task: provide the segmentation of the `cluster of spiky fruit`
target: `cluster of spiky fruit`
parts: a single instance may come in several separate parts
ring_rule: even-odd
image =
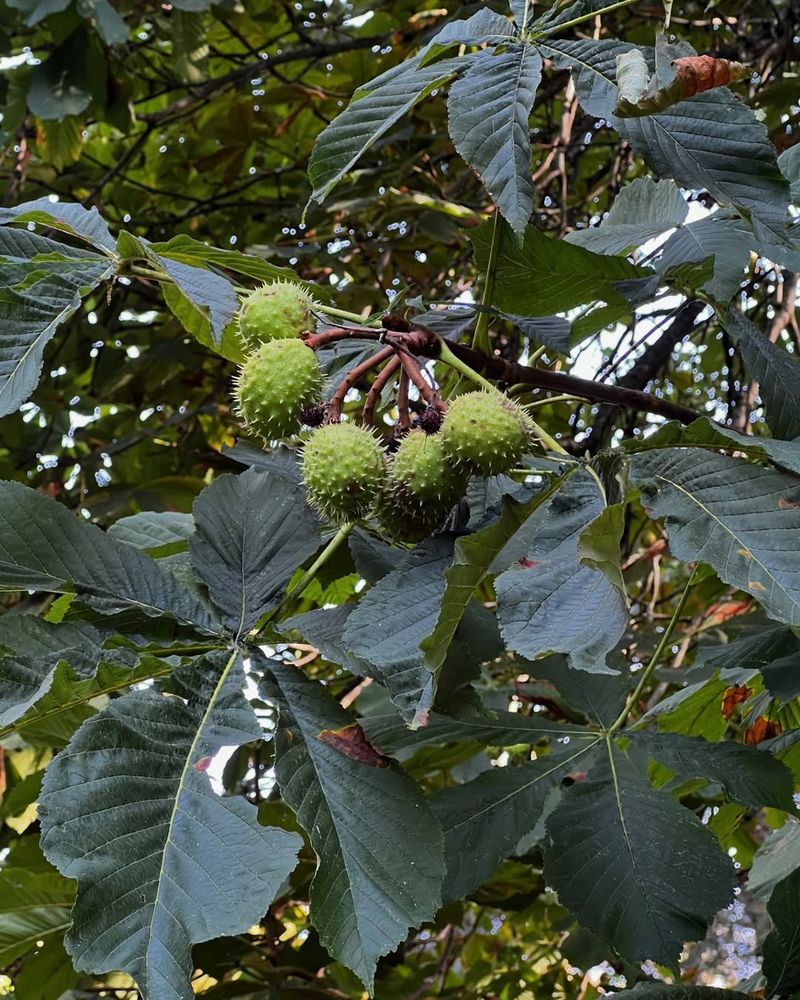
[[[236,409],[248,429],[269,441],[296,434],[303,424],[312,428],[304,444],[303,475],[310,502],[329,520],[343,522],[375,515],[392,536],[412,539],[423,536],[440,527],[463,494],[470,475],[490,476],[509,470],[522,458],[531,440],[531,425],[523,410],[500,392],[485,389],[455,397],[443,419],[434,406],[420,416],[418,427],[407,434],[391,457],[372,431],[350,422],[324,423],[326,410],[321,404],[323,379],[316,355],[299,337],[312,326],[314,302],[299,286],[278,281],[256,290],[244,301],[239,320],[240,336],[246,355],[235,382]]]

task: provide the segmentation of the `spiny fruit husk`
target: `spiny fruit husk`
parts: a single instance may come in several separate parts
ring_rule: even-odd
[[[310,503],[328,519],[335,521],[350,521],[366,516],[373,508],[382,489],[386,474],[386,463],[383,449],[374,435],[364,428],[348,422],[326,425],[311,432],[305,444],[303,456],[303,475]]]
[[[314,327],[313,307],[317,304],[299,285],[284,281],[277,281],[263,285],[251,293],[243,300],[239,315],[239,335],[246,353],[257,349],[260,344],[275,340],[296,338],[301,333]]]
[[[409,499],[408,494],[394,483],[390,482],[382,494],[376,509],[376,515],[385,533],[393,539],[400,541],[417,542],[428,536],[443,526],[456,501],[432,501],[424,505]]]
[[[299,430],[300,412],[320,399],[322,376],[315,353],[300,340],[276,340],[263,344],[246,358],[238,373],[235,388],[237,411],[247,428],[267,440],[285,437]]]
[[[390,470],[392,480],[396,483],[398,492],[404,493],[409,503],[451,505],[461,496],[466,486],[467,473],[461,468],[455,466],[445,452],[440,435],[428,435],[422,430],[412,430],[402,441],[392,460]]]
[[[527,449],[531,440],[531,425],[524,411],[500,392],[480,390],[456,397],[450,404],[440,434],[444,450],[450,460],[470,472],[486,477],[505,472],[517,464]]]

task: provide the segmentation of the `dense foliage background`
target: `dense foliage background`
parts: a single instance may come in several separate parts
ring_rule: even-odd
[[[202,893],[230,898],[236,937],[208,903],[208,925],[190,928],[194,992],[209,997],[361,997],[372,978],[377,998],[591,998],[646,978],[790,996],[800,988],[800,841],[792,796],[800,774],[800,405],[797,232],[800,27],[794,0],[673,4],[667,40],[746,65],[750,74],[733,86],[746,117],[713,97],[689,128],[674,109],[611,128],[614,39],[652,48],[666,15],[661,2],[638,0],[595,16],[602,3],[579,0],[541,50],[546,61],[529,120],[534,183],[529,194],[487,182],[508,226],[473,168],[470,129],[490,120],[490,77],[451,85],[477,119],[448,128],[447,75],[429,70],[431,98],[409,103],[356,162],[327,173],[313,144],[360,86],[419,52],[446,24],[506,5],[413,2],[7,0],[0,2],[3,204],[0,214],[0,480],[0,602],[0,765],[0,981],[23,1000],[137,995],[130,971],[149,1000],[183,996],[158,957],[116,963],[133,931],[123,920],[104,955],[102,929],[139,855],[124,840],[150,807],[101,783],[104,751],[145,737],[180,750],[185,733],[196,734],[186,795],[208,795],[206,770],[221,745],[241,747],[210,768],[212,792],[224,792],[231,840],[199,845]],[[566,455],[536,453],[529,475],[473,483],[451,532],[426,541],[417,561],[370,524],[359,526],[312,577],[302,575],[332,532],[309,515],[291,538],[280,536],[281,519],[303,510],[292,453],[245,440],[231,404],[231,375],[242,354],[230,321],[237,294],[281,274],[288,267],[349,323],[392,311],[410,319],[445,303],[493,305],[503,313],[441,312],[425,321],[454,342],[596,383],[522,384],[517,395]],[[249,696],[278,737],[265,741],[233,687],[215,704],[207,691],[228,682],[230,637],[217,641],[218,610],[234,588],[226,524],[258,508],[239,556],[291,598],[264,589],[248,627],[278,607],[263,636],[269,656],[303,667],[266,670],[251,649]],[[500,643],[492,615],[504,593],[489,565],[512,539],[517,560],[551,558],[567,621]],[[476,596],[449,653],[438,611],[457,533],[466,576],[447,579]],[[396,908],[353,875],[349,860],[379,843],[396,859],[388,882],[411,886]],[[558,482],[564,510],[585,506],[582,558],[565,548],[558,506],[538,508],[542,483]],[[410,809],[400,830],[391,803],[407,794],[442,822],[449,881],[438,909],[442,846]],[[430,633],[441,685],[429,727],[405,728],[426,718],[418,643]],[[309,768],[317,774],[343,844],[338,863],[310,808]],[[150,596],[162,585],[167,616],[146,622],[129,597],[140,570]],[[597,575],[630,605],[590,605],[589,589],[568,591],[579,572]],[[609,774],[578,761],[618,723]],[[605,849],[620,838],[641,865],[635,891]],[[92,884],[77,908],[70,954],[85,956],[79,973],[63,948],[78,875]],[[342,733],[358,715],[369,740],[343,749],[308,734]],[[245,923],[236,902],[257,884],[274,904]],[[342,939],[346,918],[325,900],[351,893],[360,944]],[[618,887],[654,910],[603,913]],[[249,801],[272,840],[234,826]],[[37,804],[45,768],[73,740],[48,773],[43,857]],[[697,470],[706,475],[700,520],[687,506]],[[361,343],[328,356],[333,374],[360,357]],[[481,34],[444,54],[452,60],[482,52]],[[652,430],[689,408],[707,420]],[[515,3],[514,16],[546,17],[545,6]],[[398,417],[387,395],[378,410],[387,431]],[[623,455],[635,455],[627,507]],[[139,776],[149,790],[169,778],[157,771]],[[604,486],[604,505],[588,494],[592,476]],[[133,685],[156,678],[170,698]],[[457,381],[437,365],[445,396]],[[677,486],[660,493],[653,484],[663,473]],[[108,548],[81,521],[107,529]],[[363,591],[357,626],[344,621]],[[89,752],[97,767],[68,770]],[[611,785],[626,810],[608,809]],[[187,586],[174,598],[166,579]]]

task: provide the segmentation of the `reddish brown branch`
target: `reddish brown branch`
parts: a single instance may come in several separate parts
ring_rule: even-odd
[[[423,375],[420,365],[416,357],[407,350],[400,347],[398,352],[403,369],[413,385],[417,388],[422,398],[430,405],[436,405],[437,395],[435,391]]]
[[[390,358],[394,353],[394,349],[390,347],[385,347],[351,369],[342,380],[327,405],[329,419],[333,422],[338,422],[341,415],[343,405],[347,392],[357,384],[364,375]]]
[[[308,331],[300,335],[306,345],[315,350],[348,339],[359,339],[377,341],[383,340],[383,331],[367,327],[331,327],[319,333]]]
[[[363,423],[370,426],[374,421],[374,412],[378,401],[384,388],[395,375],[400,367],[400,359],[396,354],[375,378],[365,400],[362,416]]]
[[[407,432],[411,425],[411,416],[409,408],[409,396],[410,380],[407,372],[404,368],[400,375],[397,397],[398,419],[398,429],[403,432]]]

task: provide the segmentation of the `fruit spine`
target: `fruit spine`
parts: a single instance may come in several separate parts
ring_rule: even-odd
[[[319,401],[322,383],[322,377],[316,354],[301,341],[283,339],[266,342],[247,357],[240,368],[235,381],[236,410],[248,429],[267,440],[288,436],[298,430],[302,410]]]

